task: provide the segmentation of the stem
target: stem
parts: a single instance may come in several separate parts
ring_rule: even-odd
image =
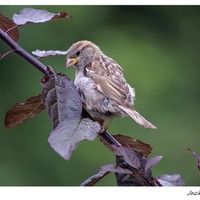
[[[107,132],[101,133],[100,137],[103,137],[109,144],[113,144],[117,146],[118,147],[122,146],[113,136],[106,131]]]
[[[8,34],[1,30],[0,31],[0,38],[12,48],[15,52],[21,56],[30,63],[34,66],[44,74],[46,73],[47,69],[48,68],[44,65],[34,57],[26,51],[21,47],[14,41],[8,36]]]
[[[0,55],[0,60],[7,56],[8,55],[14,52],[15,52],[15,50],[11,50],[7,52],[2,55]]]

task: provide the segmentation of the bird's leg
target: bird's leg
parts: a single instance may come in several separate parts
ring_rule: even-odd
[[[104,133],[106,130],[107,132],[107,130],[109,127],[114,117],[113,115],[109,120],[107,124],[104,126],[102,122],[102,124],[100,123],[102,126],[102,128],[100,132],[98,133],[100,134]],[[104,122],[104,121],[103,120],[103,122]]]

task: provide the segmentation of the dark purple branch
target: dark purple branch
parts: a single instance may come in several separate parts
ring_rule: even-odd
[[[100,136],[104,138],[108,143],[112,145],[116,145],[118,147],[122,146],[113,136],[106,131],[102,133],[101,134]],[[93,119],[83,108],[82,115],[84,118],[90,118],[92,121]]]
[[[21,47],[14,41],[8,36],[8,34],[1,30],[0,31],[0,38],[12,48],[15,52],[21,56],[30,63],[34,66],[44,74],[46,73],[47,69],[48,68],[44,65],[30,54]]]
[[[112,135],[107,132],[103,132],[105,133],[101,133],[101,135],[109,144],[116,145],[118,147],[122,146]]]

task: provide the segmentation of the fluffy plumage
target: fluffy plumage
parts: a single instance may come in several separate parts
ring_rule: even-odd
[[[75,80],[74,82],[77,88],[80,92],[82,97],[84,107],[91,116],[97,120],[101,122],[108,120],[115,116],[119,117],[123,117],[128,115],[133,118],[136,122],[146,128],[156,128],[153,124],[149,122],[136,111],[133,106],[135,97],[135,92],[126,81],[123,75],[123,69],[111,58],[107,56],[100,50],[98,46],[89,41],[80,41],[75,43],[69,48],[67,56],[67,67],[71,66],[75,66],[76,70]]]

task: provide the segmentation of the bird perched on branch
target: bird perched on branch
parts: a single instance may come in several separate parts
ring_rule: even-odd
[[[67,55],[67,67],[72,66],[76,67],[76,72],[74,84],[75,84],[81,95],[84,107],[89,114],[102,125],[105,120],[110,120],[111,123],[113,116],[122,117],[129,116],[134,119],[137,123],[146,128],[150,128],[154,129],[157,127],[148,121],[135,110],[133,106],[135,97],[135,92],[126,81],[126,80],[123,76],[123,69],[111,58],[107,56],[102,52],[98,46],[89,41],[84,40],[73,44],[68,50]]]

